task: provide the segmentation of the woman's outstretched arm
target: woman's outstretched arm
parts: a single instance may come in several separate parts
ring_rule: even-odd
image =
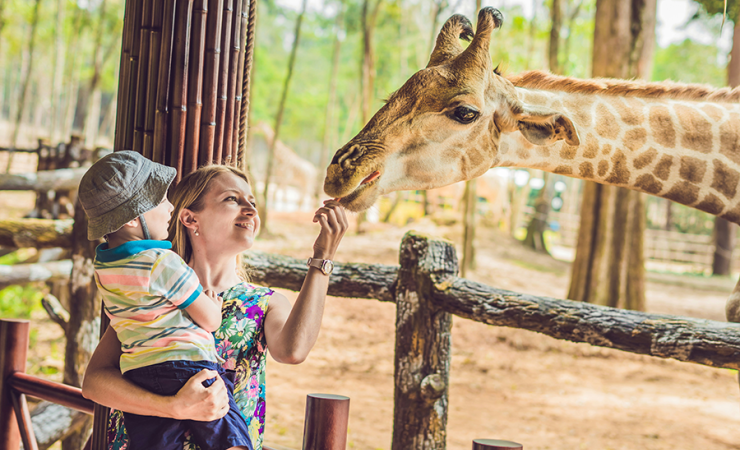
[[[304,361],[318,338],[329,281],[329,277],[316,268],[310,267],[298,296],[292,308],[286,297],[277,293],[271,297],[265,321],[265,335],[270,353],[276,361],[289,364],[297,364]],[[320,224],[321,231],[313,247],[313,258],[333,260],[335,253],[348,226],[344,208],[332,199],[316,212],[313,221]]]
[[[172,418],[182,420],[210,421],[223,417],[228,410],[228,397],[224,383],[215,371],[204,370],[192,377],[175,396],[163,396],[151,393],[124,378],[120,370],[119,362],[121,354],[121,345],[114,330],[109,326],[94,352],[85,373],[82,389],[83,396],[99,404],[126,412],[137,414]],[[204,380],[216,377],[216,381],[208,389],[201,384]]]

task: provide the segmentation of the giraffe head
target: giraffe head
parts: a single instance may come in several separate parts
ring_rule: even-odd
[[[496,164],[501,133],[521,132],[526,139],[537,145],[547,145],[563,138],[570,145],[579,145],[579,137],[571,120],[558,112],[540,107],[530,106],[520,101],[513,85],[492,68],[489,47],[492,32],[501,25],[503,19],[500,11],[489,7],[481,10],[478,17],[478,28],[474,34],[470,21],[462,15],[453,15],[441,29],[427,67],[414,74],[400,89],[391,95],[383,107],[375,114],[358,135],[336,152],[327,170],[324,189],[329,196],[341,198],[341,203],[351,211],[362,211],[371,206],[380,195],[399,190],[430,189],[477,177]],[[461,45],[459,39],[472,41],[465,50]]]

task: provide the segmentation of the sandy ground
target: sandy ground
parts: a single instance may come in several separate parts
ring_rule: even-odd
[[[474,438],[504,439],[520,442],[529,450],[736,449],[740,449],[740,391],[737,372],[642,356],[558,340],[524,330],[500,328],[454,318],[447,449],[470,449]],[[280,449],[301,449],[306,394],[313,393],[341,394],[351,398],[348,449],[390,449],[393,412],[393,367],[395,306],[373,300],[328,298],[320,338],[307,361],[295,367],[268,361],[266,442]],[[524,250],[519,243],[502,234],[479,228],[477,243],[477,269],[468,277],[501,288],[562,299],[568,286],[570,264]],[[670,275],[649,274],[648,311],[723,320],[725,299],[734,284],[732,280]],[[460,227],[437,227],[425,220],[402,229],[381,224],[368,226],[367,233],[347,235],[336,257],[337,261],[397,264],[399,242],[406,230],[413,229],[460,242]],[[255,249],[307,258],[318,229],[307,214],[271,213],[271,229],[278,237],[258,240]],[[42,316],[34,320],[35,339],[28,371],[47,374],[62,367],[63,346],[60,329]],[[292,302],[296,293],[283,291]],[[59,373],[46,376],[54,380]]]

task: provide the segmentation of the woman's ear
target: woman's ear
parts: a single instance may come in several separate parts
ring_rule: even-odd
[[[180,212],[178,216],[178,220],[187,228],[193,230],[197,225],[197,221],[194,213],[184,207]]]

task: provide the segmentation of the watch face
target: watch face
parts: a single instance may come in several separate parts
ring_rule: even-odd
[[[334,266],[333,262],[329,260],[325,260],[322,265],[321,269],[324,274],[328,275],[332,273]]]

